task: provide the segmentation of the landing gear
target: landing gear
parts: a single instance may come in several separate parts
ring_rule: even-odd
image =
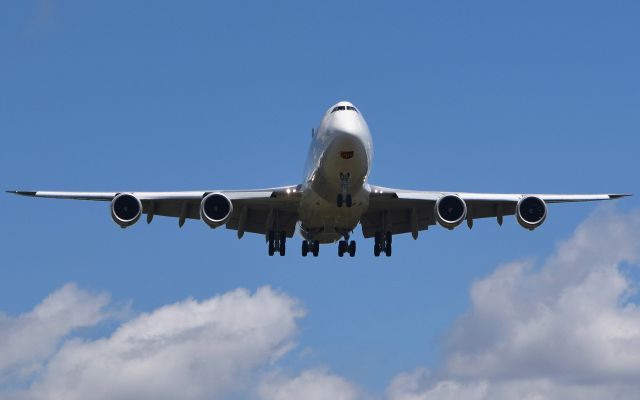
[[[273,256],[275,252],[275,244],[274,233],[272,232],[269,233],[268,242],[268,252],[269,256]]]
[[[386,232],[385,237],[385,253],[387,257],[390,257],[392,254],[392,236],[391,232]]]
[[[347,194],[346,196],[341,195],[343,194],[338,194],[336,203],[337,207],[342,207],[344,203],[349,209],[352,205],[352,198],[351,194]]]
[[[319,253],[319,242],[317,241],[311,241],[303,240],[302,243],[302,257],[306,257],[310,251],[312,253],[314,257],[317,257]]]
[[[374,256],[378,257],[383,251],[387,257],[390,257],[392,253],[392,236],[391,232],[386,232],[384,235],[380,232],[376,232],[375,236],[374,249]]]
[[[284,256],[286,252],[286,234],[284,231],[280,233],[279,248],[279,250],[280,256]]]
[[[343,257],[345,253],[348,253],[350,257],[354,257],[356,253],[356,242],[354,241],[342,240],[338,242],[338,253],[339,257]]]
[[[340,194],[337,195],[336,205],[340,208],[345,204],[349,209],[352,205],[352,195],[347,193],[348,191],[350,180],[350,173],[340,173]]]
[[[273,256],[277,250],[280,256],[284,256],[286,252],[286,232],[282,231],[279,234],[276,238],[275,232],[271,231],[268,235],[268,252],[269,256]]]

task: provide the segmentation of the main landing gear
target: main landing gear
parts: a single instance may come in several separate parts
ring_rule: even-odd
[[[356,243],[355,241],[341,240],[338,244],[338,253],[339,257],[343,257],[345,253],[348,253],[350,257],[354,257],[356,253]]]
[[[271,231],[268,236],[268,252],[269,256],[273,256],[276,251],[281,255],[279,256],[284,256],[286,252],[286,232],[282,231],[278,233],[280,234],[276,236],[275,232]]]
[[[337,196],[336,203],[337,207],[342,207],[344,203],[349,209],[352,205],[352,195],[347,193],[349,185],[350,179],[350,173],[340,173],[340,192]]]
[[[375,236],[374,249],[374,254],[376,257],[380,256],[381,252],[385,253],[387,257],[390,257],[392,253],[392,236],[391,232],[387,232],[384,234],[381,232],[376,232]]]
[[[314,257],[317,257],[319,253],[319,242],[317,241],[311,241],[303,240],[302,243],[302,256],[305,258],[310,251],[312,253]]]

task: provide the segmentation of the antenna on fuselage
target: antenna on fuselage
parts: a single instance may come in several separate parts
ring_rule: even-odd
[[[315,128],[312,128],[311,133],[312,133],[311,137],[312,135],[312,139],[315,135]]]

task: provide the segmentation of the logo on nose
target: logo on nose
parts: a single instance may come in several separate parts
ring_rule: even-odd
[[[344,159],[349,159],[353,158],[354,154],[354,151],[341,151],[340,154],[341,158]]]

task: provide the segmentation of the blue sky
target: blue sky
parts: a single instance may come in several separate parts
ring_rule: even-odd
[[[0,14],[0,181],[2,189],[115,190],[169,190],[249,188],[299,184],[311,130],[329,105],[349,99],[361,109],[373,134],[375,151],[371,183],[392,187],[489,192],[576,193],[623,192],[639,194],[640,72],[640,5],[635,2],[543,2],[516,4],[509,2],[385,3],[213,2],[170,3],[23,1],[4,5]],[[300,301],[307,313],[298,323],[297,348],[281,359],[280,366],[293,372],[320,365],[374,393],[382,393],[395,375],[421,366],[437,370],[453,323],[470,308],[469,287],[507,261],[546,258],[598,207],[593,204],[551,206],[548,221],[536,232],[523,231],[510,217],[501,228],[493,221],[477,221],[472,231],[431,229],[414,242],[410,236],[395,238],[393,258],[376,258],[357,230],[359,253],[355,259],[338,259],[336,246],[324,246],[318,259],[299,257],[299,239],[292,239],[287,257],[267,257],[263,237],[249,234],[239,241],[234,232],[190,221],[181,230],[174,219],[162,218],[123,231],[111,222],[107,204],[27,199],[2,194],[0,201],[2,260],[0,264],[0,309],[9,316],[26,313],[57,289],[72,281],[87,292],[108,292],[116,305],[131,304],[131,313],[149,312],[189,297],[201,300],[242,287],[254,291],[265,284]],[[81,332],[86,338],[108,335],[120,322],[108,321]],[[639,206],[636,197],[616,203],[615,213],[633,213]]]

